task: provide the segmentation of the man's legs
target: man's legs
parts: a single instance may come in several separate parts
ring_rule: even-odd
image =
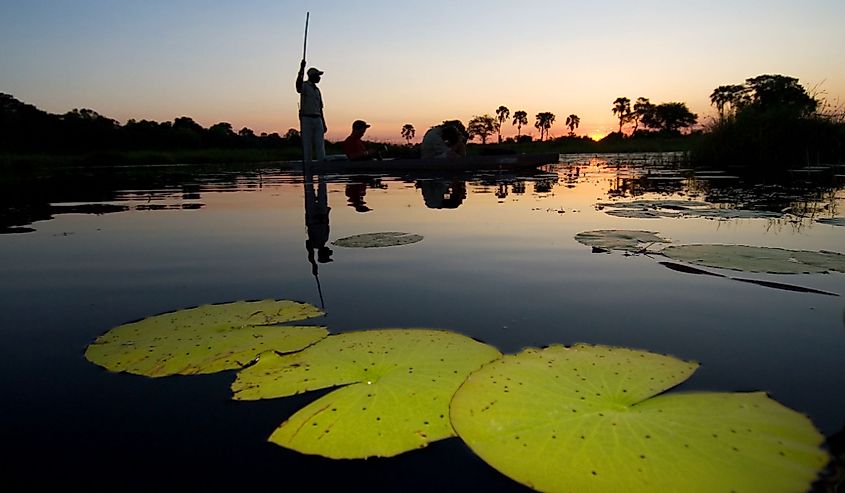
[[[312,161],[315,137],[315,127],[313,123],[317,119],[310,117],[300,117],[301,136],[303,148],[303,162],[308,163]]]
[[[312,157],[316,154],[316,158],[319,162],[325,160],[325,151],[324,134],[322,120],[317,117],[300,117],[301,129],[301,135],[303,143],[303,161],[307,163],[312,161]]]
[[[321,119],[314,119],[317,123],[314,134],[314,145],[316,153],[316,159],[319,161],[325,161],[325,143],[323,127]]]

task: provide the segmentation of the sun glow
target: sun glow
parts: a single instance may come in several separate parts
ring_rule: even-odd
[[[595,130],[591,131],[588,135],[592,140],[597,141],[601,140],[603,138],[610,133],[606,130],[602,129],[593,129]]]

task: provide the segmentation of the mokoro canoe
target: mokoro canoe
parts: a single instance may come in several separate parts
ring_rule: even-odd
[[[523,154],[480,156],[472,156],[456,159],[391,159],[363,161],[337,160],[330,160],[319,162],[312,162],[310,166],[312,172],[318,173],[322,172],[335,173],[418,171],[422,172],[431,171],[485,171],[531,169],[544,165],[555,164],[560,161],[560,153],[545,153],[543,154]],[[302,169],[302,163],[298,162],[294,167]]]

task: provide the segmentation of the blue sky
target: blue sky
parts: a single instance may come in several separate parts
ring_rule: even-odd
[[[614,129],[611,103],[617,96],[648,97],[654,102],[683,101],[702,117],[712,113],[707,97],[713,88],[767,72],[795,76],[809,89],[818,88],[831,103],[845,100],[845,29],[845,1],[754,1],[626,2],[620,1],[448,2],[250,1],[232,2],[183,0],[134,2],[91,0],[57,1],[0,1],[0,13],[0,90],[54,113],[84,106],[124,122],[127,118],[168,120],[187,114],[206,126],[221,121],[269,132],[295,127],[297,95],[292,87],[301,54],[305,12],[311,11],[308,62],[326,71],[322,84],[331,139],[344,137],[352,120],[362,118],[373,123],[372,136],[397,140],[403,123],[413,123],[420,135],[431,123],[493,112],[500,105],[534,114],[549,110],[559,117],[551,134],[563,135],[565,115],[578,114],[582,121],[579,133],[599,133]]]

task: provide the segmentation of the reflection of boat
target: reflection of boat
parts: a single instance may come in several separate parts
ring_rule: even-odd
[[[364,161],[332,160],[312,163],[311,168],[313,172],[343,173],[348,172],[384,172],[388,173],[398,171],[473,171],[531,169],[539,166],[558,163],[561,155],[557,153],[545,153],[543,154],[522,154],[479,156],[470,156],[458,159],[392,159]],[[292,167],[302,167],[302,162],[291,163]]]

